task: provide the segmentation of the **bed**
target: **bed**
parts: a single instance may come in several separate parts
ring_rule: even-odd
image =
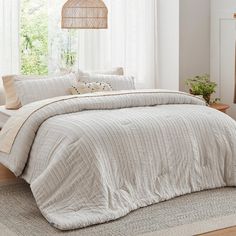
[[[207,107],[202,99],[181,92],[162,90],[126,90],[57,97],[31,103],[20,108],[7,122],[0,133],[0,161],[18,176],[22,177],[29,183],[38,206],[43,215],[51,225],[61,230],[72,230],[117,219],[136,209],[170,199],[181,195],[203,190],[236,185],[236,122],[228,116],[214,109]]]

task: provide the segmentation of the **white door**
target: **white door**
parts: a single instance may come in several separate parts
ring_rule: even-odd
[[[219,82],[219,94],[222,103],[230,104],[230,108],[228,112],[229,115],[236,119],[236,104],[234,104],[235,83],[236,83],[235,72],[235,64],[236,64],[235,60],[236,56],[235,54],[236,36],[236,21],[232,19],[222,19],[219,26],[220,28],[220,50],[219,71],[220,75]]]
[[[236,12],[236,0],[211,0],[211,77],[218,85],[216,96],[217,97],[221,98],[221,103],[229,104],[230,108],[227,113],[233,118],[236,119],[236,104],[234,104],[235,82],[235,62],[236,54],[235,56],[236,34],[236,19],[233,17]]]

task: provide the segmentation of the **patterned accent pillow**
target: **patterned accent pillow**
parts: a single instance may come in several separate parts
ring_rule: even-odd
[[[94,82],[90,83],[82,82],[78,82],[78,84],[77,85],[73,85],[70,91],[72,95],[84,94],[88,93],[101,92],[108,91],[112,91],[112,87],[109,84],[101,82]]]
[[[85,83],[99,82],[106,83],[112,86],[112,90],[114,91],[127,90],[135,90],[135,88],[134,77],[130,76],[126,76],[110,75],[99,75],[83,76],[79,76],[77,73],[77,78],[78,82],[87,82]]]

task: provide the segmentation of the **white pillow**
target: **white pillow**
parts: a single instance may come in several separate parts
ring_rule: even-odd
[[[124,75],[124,71],[123,67],[116,67],[118,68],[107,69],[109,70],[95,71],[88,71],[80,70],[80,68],[78,72],[76,72],[72,69],[62,68],[60,70],[60,75],[63,75],[71,73],[77,73],[81,76],[85,76],[98,75],[96,74],[101,75],[101,74],[108,75]]]
[[[72,74],[64,76],[56,77],[45,79],[29,80],[31,79],[25,80],[19,80],[15,82],[15,84],[16,92],[22,105],[25,105],[33,102],[42,100],[55,97],[62,96],[70,95],[70,89],[72,85],[76,82],[76,78],[75,74]]]
[[[35,76],[15,75],[10,75],[4,76],[2,77],[5,96],[5,108],[8,109],[19,109],[22,105],[19,97],[16,90],[16,85],[19,83],[25,83],[26,81],[37,80],[52,79],[64,78],[69,75],[68,74],[60,77],[58,76],[54,77],[44,76]]]
[[[15,86],[18,81],[24,80],[30,80],[43,79],[48,77],[42,76],[31,76],[7,75],[2,77],[4,90],[5,94],[5,105],[6,109],[18,109],[22,106],[19,98],[16,92],[16,90]]]
[[[124,74],[124,69],[121,67],[116,67],[118,68],[109,69],[111,70],[95,71],[85,71],[79,70],[79,76],[86,76],[101,75],[118,75],[123,76]]]
[[[126,76],[108,75],[92,75],[90,76],[78,76],[78,81],[83,82],[91,83],[92,82],[103,82],[108,84],[113,88],[111,89],[115,91],[124,90],[135,90],[134,77],[130,76]]]

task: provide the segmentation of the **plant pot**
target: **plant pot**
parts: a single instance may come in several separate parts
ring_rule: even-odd
[[[209,95],[204,95],[203,97],[207,103],[208,104],[210,104],[211,96],[211,94],[207,94]]]
[[[210,104],[211,96],[211,94],[204,95],[200,94],[193,93],[193,92],[190,88],[189,93],[195,96],[203,96],[203,97],[207,104]]]

